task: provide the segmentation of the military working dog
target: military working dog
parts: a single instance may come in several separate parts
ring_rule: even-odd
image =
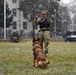
[[[37,67],[48,67],[48,65],[50,62],[46,59],[46,55],[44,54],[42,49],[40,45],[39,38],[33,38],[33,50],[34,62],[34,66]]]

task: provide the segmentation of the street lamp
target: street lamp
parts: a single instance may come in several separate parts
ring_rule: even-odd
[[[56,36],[56,9],[54,9],[54,26],[55,38]]]
[[[6,0],[4,0],[4,39],[6,39]]]

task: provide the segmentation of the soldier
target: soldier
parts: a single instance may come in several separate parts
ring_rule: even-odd
[[[50,12],[46,11],[42,11],[41,15],[39,16],[40,15],[37,16],[36,14],[36,17],[34,21],[35,23],[35,25],[39,25],[40,30],[39,31],[39,36],[42,49],[43,47],[43,41],[44,43],[45,52],[43,53],[48,54],[48,47],[50,36],[50,29],[51,19],[49,18],[49,14],[48,13]]]

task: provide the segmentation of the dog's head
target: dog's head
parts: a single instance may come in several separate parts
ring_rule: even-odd
[[[42,52],[41,44],[40,43],[40,39],[38,38],[33,38],[33,42],[32,40],[33,44],[33,48],[34,56],[36,57],[35,64],[36,62],[35,67],[42,67],[40,68],[44,67],[48,67],[49,62],[47,60],[46,62],[46,57],[45,56]]]
[[[41,48],[40,43],[40,39],[38,38],[33,38],[33,45],[34,49],[39,48]]]
[[[40,43],[40,39],[38,38],[33,38],[33,44],[39,44]]]

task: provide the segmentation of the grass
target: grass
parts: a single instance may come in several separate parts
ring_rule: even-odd
[[[0,75],[76,75],[76,43],[70,42],[72,43],[66,42],[68,43],[62,42],[50,42],[49,49],[49,56],[48,54],[47,58],[50,62],[50,63],[49,67],[45,69],[37,68],[33,67],[33,61],[32,46],[32,42],[30,42],[26,41],[28,42],[12,43],[4,43],[0,42]]]

